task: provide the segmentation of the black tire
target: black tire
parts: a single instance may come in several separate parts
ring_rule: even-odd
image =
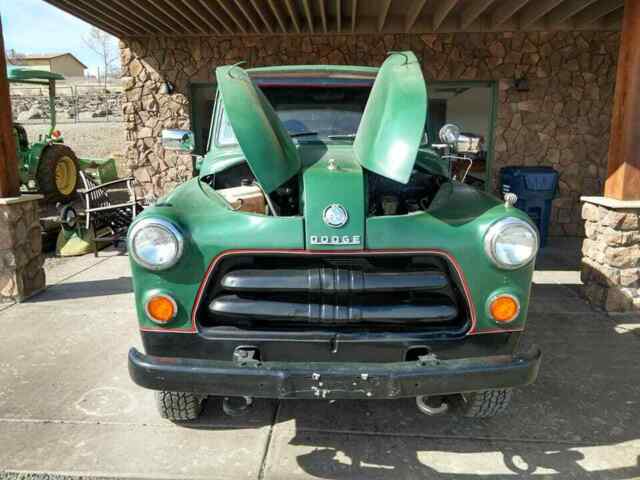
[[[156,391],[156,399],[157,407],[161,417],[176,422],[180,422],[194,420],[198,418],[202,411],[203,402],[204,398],[191,393],[187,393],[167,391]]]
[[[505,413],[509,406],[513,391],[512,389],[499,389],[497,390],[489,390],[462,394],[458,405],[460,413],[465,417],[474,418],[484,418],[491,417]]]
[[[39,190],[44,195],[47,202],[62,201],[68,200],[74,196],[76,192],[78,184],[79,161],[72,149],[65,145],[61,144],[53,144],[45,148],[41,156],[36,176]],[[75,177],[69,187],[66,191],[61,191],[56,181],[56,169],[59,163],[67,161],[64,159],[69,159],[75,167]]]

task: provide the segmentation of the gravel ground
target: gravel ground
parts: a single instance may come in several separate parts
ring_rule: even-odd
[[[124,153],[125,143],[125,131],[123,122],[97,122],[95,123],[79,123],[59,124],[58,127],[63,134],[65,143],[69,145],[79,157],[96,157],[100,158],[109,157],[115,153],[121,155]],[[48,125],[24,125],[29,137],[32,141],[37,140],[39,134],[47,133]],[[119,172],[121,175],[124,171],[122,165],[118,165]]]

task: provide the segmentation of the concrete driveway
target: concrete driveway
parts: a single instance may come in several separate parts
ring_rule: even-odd
[[[440,478],[449,479],[567,478],[608,480],[640,478],[640,318],[632,316],[611,318],[593,311],[579,298],[575,262],[567,253],[572,247],[549,248],[538,265],[527,341],[540,344],[545,355],[538,383],[516,393],[510,415],[480,422],[451,416],[430,418],[418,413],[412,400],[352,402],[294,401],[258,401],[252,413],[242,418],[224,417],[218,401],[208,401],[204,417],[198,423],[179,426],[158,418],[152,393],[138,388],[127,378],[126,355],[129,346],[138,344],[127,258],[111,254],[95,259],[89,255],[60,265],[49,274],[50,289],[28,302],[0,310],[0,472],[42,472],[75,475],[160,478],[273,479],[323,478],[410,479]]]

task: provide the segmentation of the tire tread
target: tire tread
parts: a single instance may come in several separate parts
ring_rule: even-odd
[[[164,391],[157,391],[156,396],[157,406],[161,417],[173,421],[188,421],[197,419],[202,411],[203,398],[191,393]]]

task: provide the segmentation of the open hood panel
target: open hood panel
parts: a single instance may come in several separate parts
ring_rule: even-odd
[[[270,103],[242,68],[235,66],[224,66],[216,69],[218,89],[226,114],[230,122],[241,149],[247,160],[248,164],[260,185],[269,194],[300,171],[301,161],[294,144]]]
[[[381,67],[376,78],[354,141],[354,149],[357,159],[364,168],[402,183],[408,183],[423,136],[427,111],[427,92],[420,64],[412,51],[391,53]]]

